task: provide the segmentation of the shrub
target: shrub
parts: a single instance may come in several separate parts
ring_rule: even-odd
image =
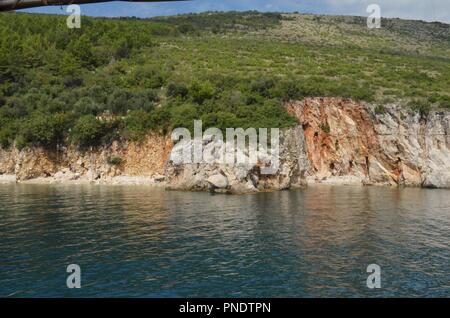
[[[328,123],[326,121],[325,123],[321,123],[319,127],[320,127],[323,132],[327,134],[330,134],[331,130],[331,129]]]
[[[349,92],[348,97],[350,97],[356,100],[363,101],[367,101],[369,102],[374,100],[375,93],[374,92],[370,87],[358,87],[360,88],[355,88],[354,90]]]
[[[158,96],[154,90],[149,90],[143,91],[133,92],[129,90],[121,89],[115,89],[111,95],[107,99],[107,104],[106,109],[111,112],[111,114],[124,116],[130,111],[138,109],[143,109],[149,112],[155,107],[154,102],[158,101]]]
[[[262,78],[257,80],[256,80],[251,83],[251,90],[261,95],[261,96],[268,97],[270,96],[270,90],[275,87],[275,82],[273,79],[267,78]]]
[[[15,147],[20,151],[25,148],[27,147],[27,143],[24,138],[24,137],[20,135],[18,136],[17,137],[15,141]]]
[[[171,97],[177,97],[186,98],[189,92],[189,91],[186,85],[181,83],[170,83],[167,88],[167,95]]]
[[[198,113],[197,109],[195,105],[187,104],[175,106],[170,109],[171,120],[173,128],[181,127],[190,129],[193,128],[194,120],[198,119]]]
[[[63,114],[56,114],[52,115],[37,113],[22,123],[20,128],[21,134],[24,140],[27,144],[48,147],[53,147],[64,142],[65,132],[66,132],[70,124],[71,119],[70,119],[69,115]]]
[[[143,110],[135,110],[130,112],[124,121],[124,126],[123,131],[125,137],[133,141],[142,141],[150,128],[151,124],[151,118],[150,114]]]
[[[100,144],[101,140],[104,135],[104,129],[102,124],[95,116],[91,115],[86,115],[81,117],[77,120],[73,129],[71,133],[72,141],[82,147],[96,146]]]
[[[450,96],[442,96],[438,99],[439,105],[441,108],[445,108],[450,109]]]
[[[158,68],[151,66],[145,66],[143,67],[139,67],[135,73],[133,80],[133,84],[139,87],[148,88],[152,88],[154,89],[162,87],[164,83],[164,76],[162,72]]]
[[[6,149],[10,147],[14,138],[14,134],[13,130],[9,127],[2,127],[0,130],[0,144],[1,148]]]
[[[150,112],[154,109],[155,105],[155,102],[159,101],[159,98],[157,94],[154,90],[149,90],[141,92],[131,94],[131,98],[128,102],[128,111],[130,110],[134,110],[141,109],[147,111],[145,112]]]
[[[119,115],[124,115],[128,112],[127,111],[131,109],[130,101],[132,97],[132,95],[129,91],[121,89],[117,89],[109,96],[107,104],[107,108],[112,114]]]
[[[92,51],[92,43],[85,34],[75,40],[72,40],[68,48],[69,52],[71,52],[78,60],[80,64],[84,67],[95,67],[96,64],[95,57]]]
[[[263,105],[255,105],[251,113],[246,115],[242,117],[241,122],[244,127],[267,128],[285,128],[290,127],[298,123],[297,119],[289,115],[279,101],[275,99],[264,101]],[[247,119],[251,116],[252,120],[250,121]]]
[[[221,129],[224,134],[227,128],[238,128],[242,126],[240,121],[238,119],[234,114],[229,112],[219,111],[220,112],[210,113],[206,114],[201,117],[203,124],[203,129],[206,129],[212,127]]]
[[[375,108],[375,114],[381,115],[386,113],[386,108],[382,105],[377,105]]]
[[[2,123],[8,120],[22,118],[28,116],[28,110],[22,98],[11,97],[8,101],[6,105],[1,108],[0,109],[0,123]]]
[[[195,29],[193,25],[191,24],[186,23],[179,26],[178,27],[178,31],[183,34],[192,33],[196,30]]]
[[[151,113],[150,120],[150,128],[154,131],[163,134],[167,133],[167,132],[171,125],[171,115],[167,107],[161,107],[156,109]]]
[[[74,88],[82,86],[84,83],[84,79],[77,75],[67,75],[69,76],[65,76],[63,80],[64,86],[67,88]]]
[[[283,86],[281,90],[282,92],[281,96],[280,96],[284,101],[295,100],[301,99],[303,97],[299,86],[296,82],[292,81],[290,81],[286,83],[282,83]]]
[[[132,44],[125,39],[123,37],[119,42],[116,48],[114,55],[115,58],[120,59],[126,59],[130,57],[132,49]]]
[[[71,54],[67,52],[65,52],[62,59],[59,62],[59,74],[63,76],[74,76],[79,74],[80,72],[81,65],[79,61]]]
[[[419,113],[421,117],[426,117],[429,113],[430,112],[432,107],[430,103],[427,101],[419,99],[416,99],[409,102],[409,106],[410,106],[412,110]]]
[[[0,91],[0,106],[1,108],[4,104],[5,106],[6,100],[6,99],[2,91]]]
[[[169,26],[161,24],[154,23],[149,26],[149,31],[152,35],[159,36],[167,36],[173,33],[173,29]]]
[[[107,158],[107,162],[109,165],[118,166],[122,164],[123,163],[123,159],[119,157],[115,156],[111,157],[109,157]]]
[[[202,104],[206,101],[204,100],[210,99],[214,96],[215,90],[215,88],[208,82],[202,82],[194,81],[191,85],[189,89],[189,93],[195,103]]]
[[[74,105],[73,108],[76,113],[82,115],[86,115],[90,114],[93,115],[97,115],[101,113],[104,110],[102,106],[95,102],[92,98],[88,97],[83,97],[77,101]]]

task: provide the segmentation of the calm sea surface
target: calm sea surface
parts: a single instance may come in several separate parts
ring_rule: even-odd
[[[166,192],[143,186],[124,186],[0,185],[0,296],[19,297],[312,297],[402,296],[450,297],[450,190],[397,189],[373,187],[313,187],[303,190],[240,196],[211,195],[206,193]],[[381,267],[382,289],[371,290],[366,287],[366,267],[373,262]],[[81,268],[81,289],[68,289],[66,284],[68,264],[78,264]]]

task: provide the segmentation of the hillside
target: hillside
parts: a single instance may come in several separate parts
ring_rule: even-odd
[[[65,25],[65,17],[58,16],[11,13],[0,15],[0,142],[3,148],[15,144],[19,148],[35,145],[50,147],[72,142],[82,147],[96,146],[121,137],[139,142],[150,130],[163,133],[177,126],[191,127],[194,119],[202,119],[205,127],[290,127],[297,121],[285,111],[284,102],[309,97],[340,97],[375,103],[382,112],[384,104],[396,102],[417,111],[426,112],[432,108],[450,109],[450,25],[384,18],[382,30],[368,30],[364,18],[247,12],[209,13],[150,19],[112,19],[83,17],[81,30],[69,30]]]

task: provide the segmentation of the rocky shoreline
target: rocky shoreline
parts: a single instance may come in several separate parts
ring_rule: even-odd
[[[310,184],[403,186],[437,188],[450,188],[450,112],[433,111],[428,114],[419,114],[396,105],[386,105],[381,108],[347,99],[327,98],[312,98],[286,104],[287,111],[298,119],[300,125],[283,131],[280,136],[280,165],[276,174],[264,176],[261,172],[261,164],[228,166],[220,164],[176,164],[173,159],[174,149],[170,136],[149,135],[142,143],[124,142],[115,142],[109,147],[82,152],[72,147],[61,149],[57,153],[38,148],[21,150],[0,150],[0,182],[75,184],[136,184],[162,187],[170,190],[207,191],[236,194],[280,190],[300,187]]]
[[[158,181],[153,178],[144,177],[128,176],[118,176],[107,179],[91,180],[83,177],[74,179],[68,178],[63,178],[51,176],[49,177],[39,177],[21,181],[17,179],[15,175],[0,175],[0,184],[10,184],[14,183],[27,184],[51,184],[74,185],[85,185],[89,184],[106,185],[142,185],[158,187],[165,187],[165,182]]]

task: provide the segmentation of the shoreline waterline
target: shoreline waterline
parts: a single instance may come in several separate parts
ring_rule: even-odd
[[[122,175],[105,179],[91,180],[82,177],[74,180],[61,180],[54,177],[41,177],[24,180],[17,180],[16,175],[10,174],[0,174],[0,185],[22,184],[25,185],[52,185],[71,186],[86,185],[109,186],[147,186],[152,188],[161,189],[168,191],[193,192],[208,192],[199,190],[183,190],[171,188],[167,182],[158,180],[150,177]],[[387,184],[365,184],[363,179],[345,176],[341,177],[335,177],[324,180],[319,180],[313,177],[306,177],[304,186],[298,187],[292,187],[288,189],[266,189],[255,192],[233,193],[226,194],[249,194],[266,193],[284,191],[293,191],[310,187],[375,187],[397,189],[410,188],[434,190],[450,190],[447,188],[433,188],[413,186],[398,186]]]

